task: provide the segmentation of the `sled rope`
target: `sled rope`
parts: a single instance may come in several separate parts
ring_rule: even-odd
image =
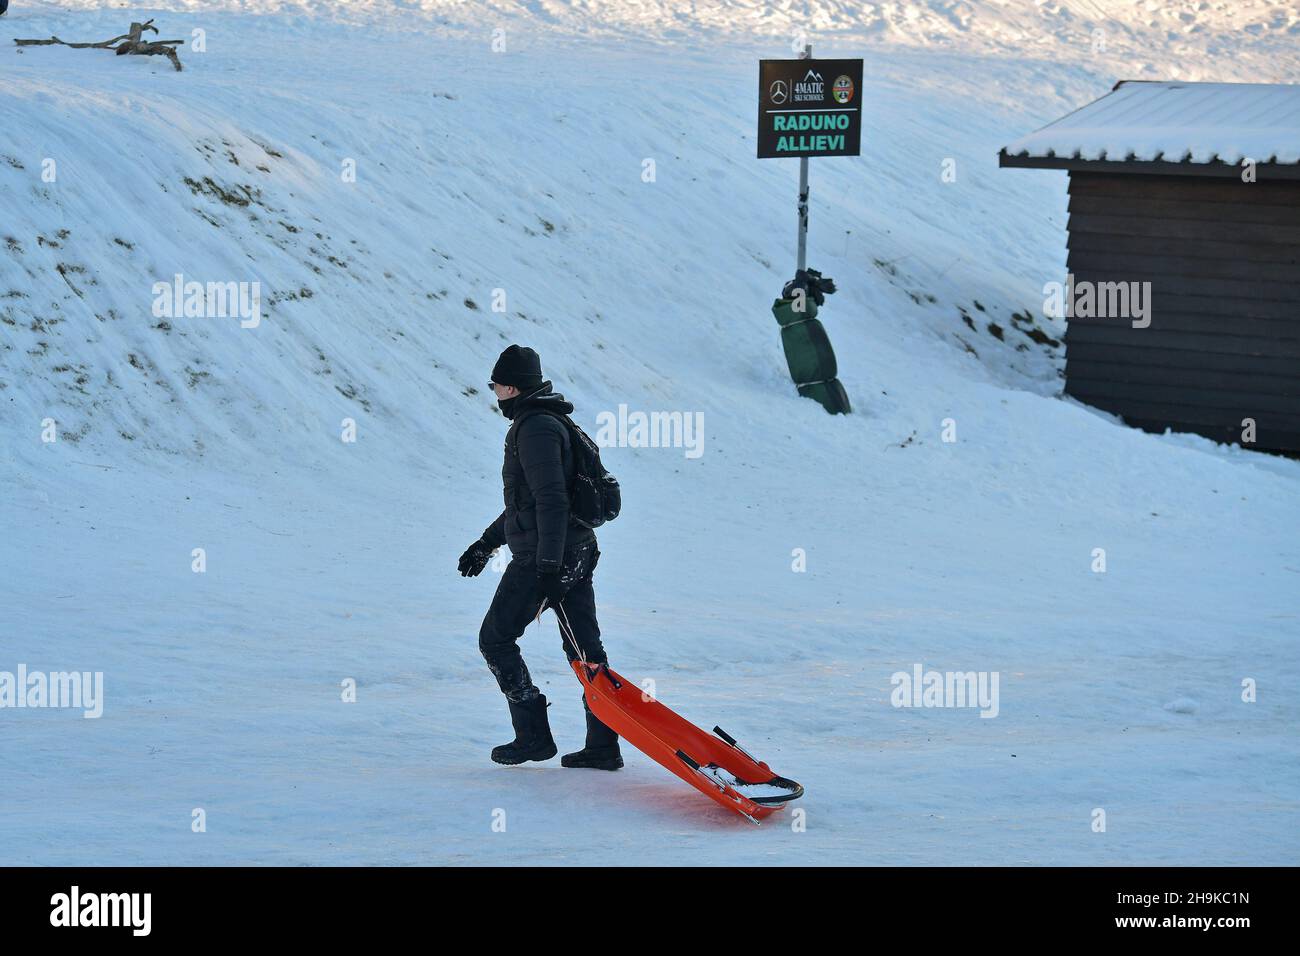
[[[552,607],[556,612],[562,633],[572,646],[579,659],[586,668],[590,666],[585,656],[578,643],[570,625],[561,603]]]

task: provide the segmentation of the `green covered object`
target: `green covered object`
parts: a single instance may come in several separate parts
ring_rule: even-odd
[[[851,414],[851,404],[844,388],[837,378],[832,378],[826,381],[797,385],[799,395],[817,400],[831,414]]]
[[[837,376],[837,364],[829,339],[822,324],[816,318],[781,327],[781,339],[792,379],[797,384],[823,381]]]
[[[772,307],[772,312],[781,326],[787,326],[808,319],[817,318],[818,308],[816,302],[808,295],[804,301],[805,311],[799,312],[794,309],[795,300],[791,298],[780,298],[775,300]]]
[[[792,297],[782,297],[773,301],[772,312],[780,327],[783,348],[791,376],[800,394],[818,401],[831,414],[847,414],[851,412],[851,406],[845,390],[837,377],[837,362],[826,331],[817,317],[819,307],[813,295],[809,294],[803,300],[804,311],[796,311],[794,307],[796,300]]]

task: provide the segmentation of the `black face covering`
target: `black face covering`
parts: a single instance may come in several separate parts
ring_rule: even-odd
[[[498,405],[504,417],[509,420],[513,419],[519,402],[540,395],[551,395],[551,384],[548,380],[539,385],[531,387],[512,398],[502,400],[498,399]]]

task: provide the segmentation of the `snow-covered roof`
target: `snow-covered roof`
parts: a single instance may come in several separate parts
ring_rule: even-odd
[[[1300,85],[1268,84],[1122,81],[1107,95],[1004,147],[1005,156],[1084,161],[1226,163],[1237,165],[1248,157],[1259,163],[1300,164]]]

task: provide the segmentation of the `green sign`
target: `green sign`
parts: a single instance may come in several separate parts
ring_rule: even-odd
[[[852,156],[860,155],[862,59],[796,59],[792,60],[760,60],[757,158]]]

